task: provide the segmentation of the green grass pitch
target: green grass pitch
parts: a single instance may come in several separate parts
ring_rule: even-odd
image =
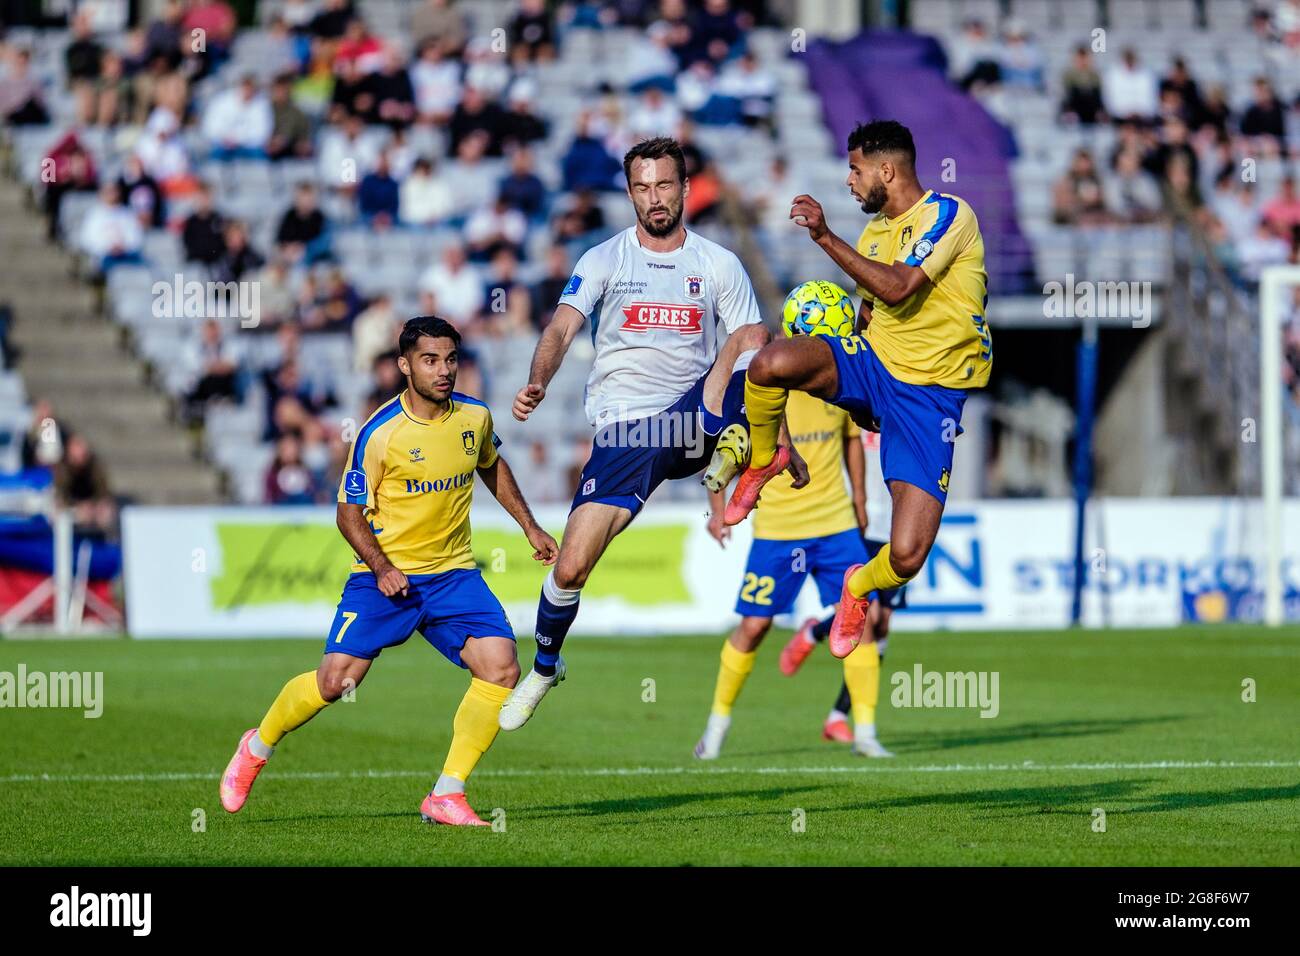
[[[241,731],[255,724],[286,678],[316,666],[320,641],[0,641],[0,671],[103,670],[105,707],[99,720],[66,710],[0,710],[0,864],[819,865],[1294,865],[1300,855],[1300,634],[1228,626],[1157,631],[894,635],[885,664],[878,727],[895,760],[865,760],[820,739],[820,723],[838,688],[840,667],[822,648],[795,679],[779,675],[775,658],[787,632],[772,633],[737,707],[724,757],[702,765],[689,755],[706,718],[722,636],[570,640],[570,675],[524,729],[500,736],[469,784],[470,801],[486,819],[500,807],[504,830],[457,830],[420,824],[416,809],[441,765],[466,677],[417,638],[382,655],[351,703],[337,703],[283,743],[238,816],[223,813],[216,781]],[[918,662],[927,670],[999,672],[1000,714],[984,720],[974,711],[891,707],[889,676]],[[1255,681],[1256,701],[1241,699],[1245,678]]]

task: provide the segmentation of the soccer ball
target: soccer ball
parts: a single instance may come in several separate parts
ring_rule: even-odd
[[[788,338],[797,335],[828,335],[840,337],[853,335],[856,317],[853,305],[847,293],[837,284],[822,280],[811,280],[802,283],[790,292],[785,299],[783,310],[783,331]]]

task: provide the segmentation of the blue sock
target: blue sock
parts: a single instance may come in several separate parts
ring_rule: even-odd
[[[721,414],[714,414],[707,407],[701,406],[704,430],[710,436],[719,434],[726,426],[738,422],[744,424],[746,419],[743,409],[746,368],[741,368],[733,372],[724,393]]]
[[[581,590],[567,590],[558,588],[554,583],[552,571],[545,579],[539,599],[535,635],[537,643],[534,665],[534,669],[540,676],[554,676],[564,640],[577,615]]]

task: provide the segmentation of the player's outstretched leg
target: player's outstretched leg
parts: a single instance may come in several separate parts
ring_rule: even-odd
[[[304,724],[347,691],[360,683],[371,664],[370,660],[336,653],[326,655],[317,670],[301,674],[286,683],[258,727],[246,731],[241,738],[234,754],[222,775],[220,786],[220,797],[223,808],[232,813],[239,811],[245,803],[254,782],[281,739],[288,733]]]
[[[470,684],[456,712],[453,722],[453,738],[440,776],[420,807],[421,818],[427,822],[463,826],[489,826],[471,808],[464,793],[466,780],[499,732],[498,716],[502,706],[519,676],[514,640],[503,636],[468,638],[460,655],[472,674]]]
[[[798,337],[774,341],[763,347],[750,363],[746,376],[745,405],[749,425],[750,451],[749,465],[740,475],[724,513],[726,525],[734,525],[746,518],[756,505],[763,486],[788,466],[788,450],[777,442],[789,389],[799,389],[825,399],[833,396],[837,389],[838,373],[830,345],[816,337]]]
[[[573,510],[566,525],[559,556],[544,582],[539,599],[535,631],[537,646],[533,667],[511,692],[499,714],[499,726],[505,730],[516,730],[532,717],[544,696],[567,675],[561,652],[564,641],[577,615],[582,587],[595,564],[610,542],[632,519],[629,509],[600,502],[586,502]]]
[[[704,732],[693,751],[695,758],[709,760],[718,758],[730,726],[733,707],[754,665],[758,648],[771,625],[771,618],[744,616],[723,645],[712,707]]]

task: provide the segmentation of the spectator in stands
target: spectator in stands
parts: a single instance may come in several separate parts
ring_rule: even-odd
[[[561,295],[571,276],[571,271],[569,258],[563,246],[557,243],[548,248],[545,258],[545,273],[534,285],[532,291],[533,298],[532,311],[536,331],[540,333],[550,323]]]
[[[1044,86],[1044,66],[1042,51],[1030,38],[1023,24],[1011,19],[1004,28],[1004,44],[998,55],[1002,84],[1008,87],[1036,91],[1042,90]]]
[[[305,331],[348,332],[354,319],[361,309],[361,299],[340,268],[332,268],[323,283],[314,284],[315,295],[312,304],[301,314]]]
[[[520,469],[518,477],[521,490],[528,501],[540,504],[558,503],[566,499],[565,476],[551,463],[547,443],[534,439],[529,446],[529,456],[528,467]]]
[[[1265,204],[1261,212],[1261,218],[1278,236],[1294,244],[1297,231],[1300,227],[1300,198],[1297,194],[1295,176],[1288,174],[1283,179],[1280,191],[1275,197]]]
[[[285,213],[277,229],[276,238],[279,254],[292,264],[302,263],[311,264],[329,257],[330,253],[326,219],[318,204],[316,189],[311,183],[304,182],[295,187],[293,204]]]
[[[1216,181],[1216,186],[1211,205],[1212,211],[1224,227],[1229,242],[1236,243],[1244,241],[1253,235],[1260,222],[1260,212],[1257,205],[1253,186],[1241,180],[1234,169],[1225,169]]]
[[[1286,134],[1284,109],[1267,78],[1261,77],[1254,80],[1254,100],[1242,116],[1239,127],[1242,136],[1271,140],[1273,148],[1279,147],[1285,140]]]
[[[211,147],[211,157],[220,160],[265,158],[273,130],[274,118],[271,103],[260,91],[255,75],[248,73],[242,77],[238,86],[221,92],[213,97],[203,114],[203,132]]]
[[[444,248],[440,262],[433,264],[421,275],[418,284],[421,295],[421,313],[440,315],[459,325],[467,325],[483,307],[483,277],[469,261],[464,246],[454,241]]]
[[[436,175],[434,164],[429,158],[422,157],[416,160],[411,174],[401,184],[399,190],[399,217],[403,224],[410,226],[430,226],[441,222],[451,215],[455,207],[454,199],[450,185],[445,177]]]
[[[1064,92],[1061,108],[1061,119],[1076,121],[1081,124],[1092,126],[1105,116],[1101,92],[1102,80],[1092,61],[1091,52],[1087,46],[1079,45],[1074,50],[1070,66],[1061,77]]]
[[[423,4],[412,12],[410,24],[411,35],[418,47],[433,41],[449,56],[458,56],[467,41],[468,32],[464,18],[460,11],[454,9],[451,0],[428,0]]]
[[[543,0],[519,0],[519,5],[507,28],[511,61],[519,69],[535,62],[548,62],[554,59],[556,43],[554,22]]]
[[[413,86],[400,53],[395,48],[384,51],[381,68],[367,77],[366,85],[374,102],[372,121],[388,125],[395,130],[403,129],[413,123],[416,117],[415,94]]]
[[[1148,120],[1156,115],[1158,108],[1158,83],[1154,73],[1140,64],[1136,51],[1130,47],[1122,51],[1120,63],[1111,66],[1105,71],[1102,87],[1103,102],[1107,113],[1114,119],[1125,119]]]
[[[1238,243],[1236,249],[1240,270],[1245,279],[1252,283],[1258,282],[1262,270],[1268,266],[1284,264],[1289,261],[1292,253],[1292,245],[1289,239],[1284,239],[1278,236],[1269,225],[1261,221],[1253,235]]]
[[[719,76],[717,90],[719,94],[736,99],[740,104],[740,116],[743,124],[750,127],[761,127],[773,132],[772,119],[777,89],[776,78],[761,66],[756,56],[748,50],[724,68]]]
[[[498,194],[494,202],[475,211],[466,222],[464,233],[470,260],[476,262],[488,262],[500,249],[507,249],[517,256],[522,256],[528,225],[526,218],[520,211],[511,207],[504,195]]]
[[[123,201],[136,215],[144,229],[162,229],[166,222],[166,211],[165,200],[160,186],[145,170],[139,157],[129,153],[124,160],[122,172],[117,182]]]
[[[504,94],[513,77],[513,72],[507,60],[499,54],[492,39],[487,36],[474,36],[465,47],[462,57],[464,64],[464,87],[477,89],[489,102],[497,103]]]
[[[371,34],[363,20],[355,15],[348,22],[336,50],[335,57],[336,67],[354,62],[360,73],[367,75],[375,73],[384,65],[385,48],[380,39]]]
[[[1157,218],[1161,210],[1162,200],[1159,182],[1142,167],[1140,154],[1133,150],[1124,150],[1118,154],[1114,170],[1103,182],[1106,209],[1118,221],[1128,223],[1148,222]]]
[[[445,53],[443,46],[437,39],[426,39],[420,43],[417,62],[411,67],[410,77],[414,92],[416,110],[420,122],[441,126],[448,122],[461,98],[461,64]]]
[[[342,38],[349,23],[355,15],[350,0],[324,0],[323,6],[310,22],[308,29],[312,35],[323,40],[336,41]]]
[[[1169,74],[1160,81],[1160,92],[1162,97],[1170,93],[1177,94],[1181,117],[1191,130],[1197,130],[1203,125],[1205,117],[1203,101],[1196,80],[1191,76],[1184,58],[1180,56],[1173,58]]]
[[[7,74],[0,78],[0,114],[8,124],[16,126],[33,125],[43,125],[49,122],[49,115],[44,103],[44,94],[39,80],[32,75],[30,67],[31,52],[24,48],[18,48],[12,53]]]
[[[301,428],[305,419],[319,414],[327,406],[333,404],[333,398],[326,389],[305,381],[298,359],[290,358],[273,370],[263,375],[269,413],[266,439],[272,439],[287,431]]]
[[[140,159],[146,172],[159,184],[167,197],[181,197],[195,192],[199,187],[199,183],[192,173],[189,153],[179,134],[176,116],[168,107],[159,106],[151,112],[145,130],[136,144],[135,153]]]
[[[1076,149],[1069,167],[1065,173],[1057,182],[1053,191],[1053,218],[1055,222],[1063,224],[1096,225],[1105,222],[1109,219],[1101,182],[1091,153],[1085,148]]]
[[[214,266],[225,254],[224,233],[225,219],[214,209],[212,190],[210,184],[202,183],[196,193],[194,209],[184,222],[182,228],[182,240],[187,262],[197,262]]]
[[[1167,181],[1170,179],[1170,165],[1176,158],[1187,164],[1189,174],[1194,182],[1198,181],[1199,169],[1199,158],[1189,141],[1189,132],[1185,123],[1178,117],[1168,117],[1161,126],[1157,143],[1144,159],[1144,166],[1159,179]]]
[[[132,111],[133,83],[125,74],[124,61],[119,53],[109,50],[102,55],[100,71],[91,88],[90,99],[91,117],[87,122],[111,129],[129,121]]]
[[[312,471],[304,465],[302,458],[302,441],[297,433],[285,433],[276,440],[274,457],[267,471],[265,482],[265,500],[268,505],[304,505],[316,503],[318,491]]]
[[[951,64],[952,74],[963,89],[969,91],[997,85],[1001,78],[1001,69],[998,56],[998,48],[982,20],[972,18],[964,22],[959,36],[951,45]]]
[[[82,10],[73,17],[71,26],[72,40],[64,50],[64,62],[69,88],[73,95],[77,108],[76,112],[79,122],[89,125],[95,122],[94,85],[100,74],[104,47],[94,38],[93,23],[88,10]]]
[[[640,94],[636,103],[629,112],[628,127],[632,136],[639,139],[672,134],[682,119],[682,111],[675,100],[667,95],[664,90],[657,86],[648,86]]]
[[[372,371],[372,387],[365,401],[362,412],[362,419],[368,418],[377,408],[397,395],[405,386],[405,379],[397,363],[398,352],[394,349],[375,358]],[[463,388],[458,376],[458,388]]]
[[[101,186],[97,201],[91,205],[82,222],[79,239],[79,248],[97,264],[97,271],[104,275],[119,264],[138,264],[142,262],[143,231],[135,215],[121,203],[121,194],[115,181]]]
[[[460,102],[454,111],[447,125],[449,155],[456,155],[463,140],[474,133],[486,134],[485,155],[495,157],[502,155],[502,141],[505,128],[505,118],[500,106],[488,98],[487,94],[479,88],[466,85]]]
[[[184,362],[189,374],[189,382],[185,390],[185,418],[192,423],[202,422],[208,403],[213,400],[239,401],[238,376],[242,362],[237,343],[225,337],[221,324],[217,319],[209,318],[202,325],[199,338],[188,342]]]
[[[222,0],[192,0],[181,21],[181,27],[185,36],[193,38],[198,30],[205,41],[201,50],[191,46],[191,53],[197,57],[200,65],[200,74],[205,76],[216,71],[228,58],[237,25],[236,16],[231,6]]]
[[[172,71],[180,65],[182,57],[181,53],[182,37],[181,26],[184,10],[181,0],[167,0],[158,11],[158,17],[150,22],[146,30],[144,55],[147,63],[163,62],[165,71]]]
[[[716,68],[731,57],[742,40],[743,32],[739,15],[732,9],[730,0],[704,0],[703,9],[696,14],[692,29],[691,46],[696,55],[706,57]]]
[[[603,142],[591,132],[592,117],[590,112],[584,110],[577,118],[574,138],[562,160],[564,190],[571,192],[583,189],[589,189],[613,191],[625,188],[625,183],[620,185],[618,181],[623,176],[622,163],[608,152]]]
[[[544,217],[546,200],[546,187],[533,170],[533,159],[531,151],[526,148],[521,147],[513,150],[510,155],[510,173],[500,181],[499,194],[510,208],[517,210],[531,221],[536,221]]]
[[[257,273],[254,279],[258,284],[259,294],[260,320],[257,328],[261,330],[277,330],[294,317],[297,300],[287,263],[281,256],[275,256]]]
[[[648,43],[636,43],[629,46],[624,67],[624,82],[630,95],[638,95],[653,86],[670,93],[674,88],[678,63],[669,46],[672,28],[666,21],[656,21],[647,30]]]
[[[1210,127],[1219,137],[1227,135],[1229,118],[1231,114],[1231,110],[1228,104],[1226,90],[1222,85],[1215,85],[1209,88],[1202,105],[1202,115],[1201,124],[1202,128]]]
[[[352,326],[352,343],[353,365],[357,373],[364,373],[371,369],[376,358],[396,348],[401,326],[394,308],[391,295],[385,292],[379,294],[356,318]]]
[[[535,81],[530,77],[525,76],[516,80],[510,86],[507,99],[508,107],[502,118],[502,142],[505,150],[521,147],[546,139],[549,127],[547,121],[536,114],[534,108],[537,93]]]
[[[357,192],[357,208],[362,221],[369,227],[379,230],[388,229],[397,223],[399,216],[399,186],[390,171],[388,150],[380,153],[374,169],[366,173],[362,179]]]
[[[313,151],[311,123],[305,112],[292,99],[293,78],[292,74],[280,74],[273,81],[270,88],[270,101],[272,113],[271,135],[267,145],[268,156],[273,160],[310,157]]]
[[[454,183],[455,216],[462,217],[492,201],[498,191],[499,169],[484,158],[489,136],[484,131],[477,131],[467,136],[462,142],[455,158],[444,165],[449,182]]]
[[[605,229],[605,220],[604,213],[592,190],[583,188],[576,191],[554,218],[552,227],[554,242],[569,246],[583,246],[591,244],[595,237]]]
[[[223,231],[224,247],[223,254],[213,268],[213,277],[217,282],[239,281],[261,269],[265,262],[264,257],[249,244],[247,228],[243,222],[232,220],[226,223]]]
[[[493,327],[490,332],[495,335],[512,334],[523,334],[531,325],[531,303],[527,288],[518,276],[518,259],[512,250],[503,247],[494,253],[488,267],[484,286],[485,316]],[[513,297],[517,291],[523,292],[523,298]]]
[[[74,130],[69,130],[58,141],[43,160],[42,169],[50,171],[49,176],[41,176],[45,186],[43,201],[47,220],[47,236],[52,242],[57,238],[59,230],[59,219],[63,198],[67,193],[77,191],[95,191],[98,187],[98,178],[93,156],[87,151]]]
[[[366,134],[364,122],[359,116],[350,114],[342,120],[341,129],[331,128],[328,135],[323,136],[319,152],[320,177],[324,184],[342,197],[351,197],[361,177],[374,166],[379,151],[373,139]]]
[[[56,496],[62,505],[72,509],[75,531],[87,537],[102,539],[112,536],[116,522],[116,502],[112,494],[105,470],[85,438],[76,433],[68,437],[63,460],[54,469],[54,485]]]
[[[1164,195],[1164,205],[1178,216],[1190,218],[1198,214],[1203,205],[1199,187],[1192,165],[1186,153],[1173,153],[1165,167],[1165,173],[1162,188]]]
[[[346,116],[359,116],[364,124],[373,120],[374,104],[373,94],[367,83],[368,75],[363,73],[355,60],[346,60],[335,63],[336,74],[333,84],[331,94],[330,121],[334,123],[341,123]]]

